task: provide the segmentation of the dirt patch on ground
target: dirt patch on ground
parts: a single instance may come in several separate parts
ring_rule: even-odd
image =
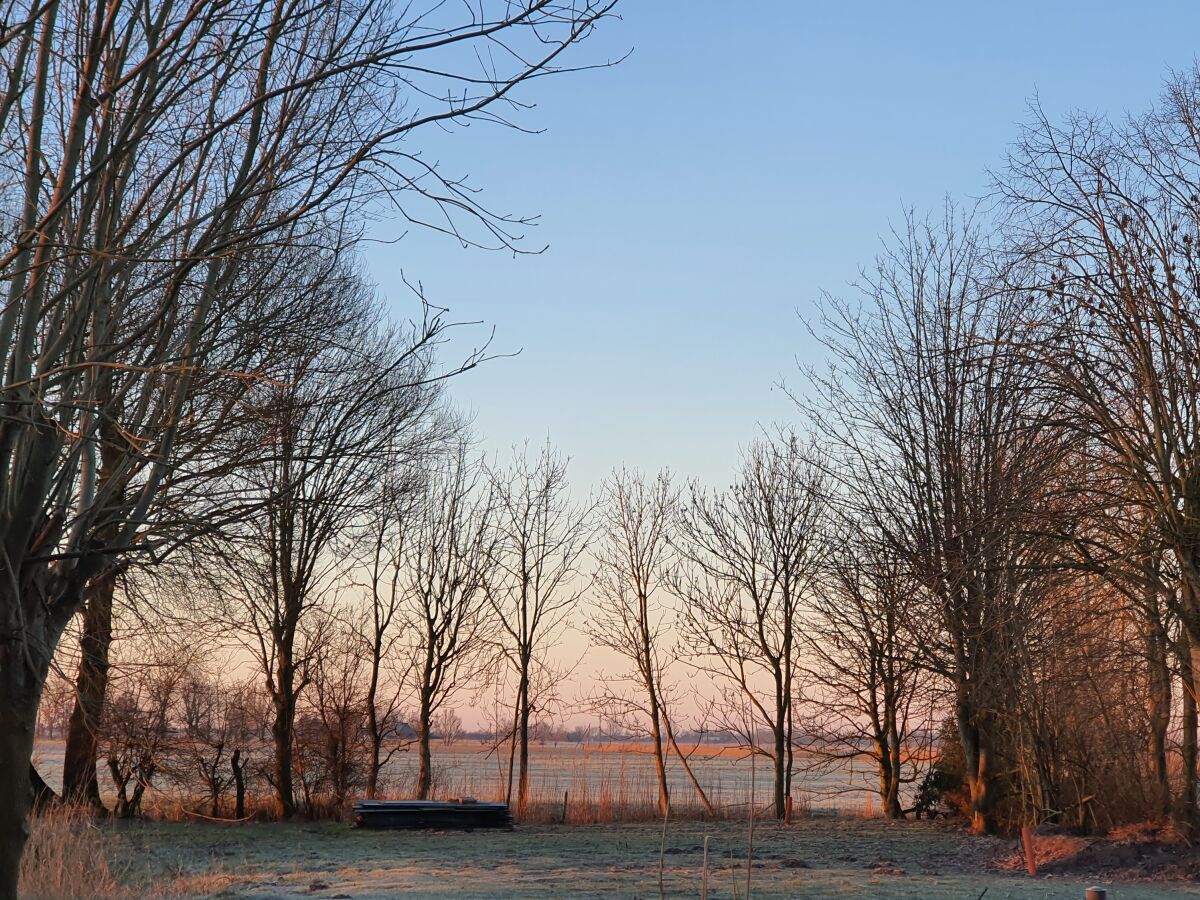
[[[1034,850],[1039,874],[1053,876],[1078,876],[1103,880],[1200,882],[1200,847],[1191,846],[1174,827],[1147,824],[1126,827],[1102,837],[1085,837],[1049,831],[1034,836]],[[1000,855],[994,864],[997,869],[1016,872],[1025,870],[1026,862],[1020,845],[1016,844],[1010,852]]]

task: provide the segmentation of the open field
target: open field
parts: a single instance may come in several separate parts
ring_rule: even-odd
[[[595,821],[657,818],[657,785],[654,764],[647,744],[540,742],[531,745],[531,793],[534,805],[558,823],[565,793],[569,801],[568,821],[583,824]],[[743,749],[704,744],[691,755],[691,766],[714,804],[728,815],[744,817],[752,798],[760,811],[770,800],[774,774],[761,759],[754,767]],[[815,771],[804,771],[815,760],[798,753],[793,795],[798,809],[859,813],[878,804],[871,764],[865,760],[842,760]],[[462,741],[449,745],[438,743],[433,746],[434,796],[442,798],[468,796],[483,800],[505,800],[506,780],[502,764],[483,741]],[[385,795],[407,797],[416,774],[415,753],[400,752],[384,770]],[[668,779],[676,811],[684,815],[701,812],[695,792],[677,758],[668,758]],[[61,785],[63,741],[39,739],[35,757],[40,773],[55,790]],[[165,774],[156,780],[149,805],[180,796]],[[112,785],[103,766],[99,773],[102,793],[111,798]],[[264,748],[257,758],[270,758]]]
[[[230,898],[380,898],[396,896],[474,898],[657,897],[661,829],[648,824],[519,827],[510,832],[369,832],[337,824],[255,824],[226,826],[210,824],[138,823],[113,829],[111,852],[124,878],[150,881],[216,872],[214,895]],[[1140,879],[1125,857],[1126,876],[1110,880],[1103,863],[1032,879],[1011,869],[1015,843],[1001,838],[973,838],[944,826],[842,817],[814,817],[789,827],[765,825],[755,830],[752,897],[858,900],[886,897],[938,900],[988,898],[1081,898],[1087,884],[1106,883],[1110,900],[1158,900],[1169,897],[1200,897],[1196,882]],[[669,826],[663,858],[663,893],[671,897],[699,897],[705,836],[710,842],[710,898],[731,898],[735,878],[740,896],[745,896],[746,831],[743,825],[688,822]]]

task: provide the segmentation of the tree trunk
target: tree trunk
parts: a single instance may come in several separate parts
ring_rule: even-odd
[[[427,697],[423,695],[419,712],[417,733],[418,751],[418,775],[416,789],[416,799],[424,800],[429,798],[432,779],[430,746],[431,714]]]
[[[654,749],[656,773],[658,781],[659,795],[658,800],[659,814],[665,818],[669,813],[670,807],[670,798],[664,757],[659,708],[656,693],[651,686],[650,693],[651,733]]]
[[[44,780],[31,761],[29,768],[29,773],[32,795],[32,806],[35,811],[61,802],[61,798]]]
[[[523,818],[527,811],[529,800],[529,754],[530,690],[528,661],[523,666],[519,690],[519,714],[518,731],[519,753],[519,769],[517,799],[517,818]]]
[[[116,758],[110,757],[107,762],[112,780],[116,789],[116,802],[113,812],[114,816],[119,819],[125,819],[132,818],[132,810],[130,797],[128,791],[128,783],[131,777],[125,777]]]
[[[237,748],[233,752],[231,758],[231,765],[235,788],[235,818],[240,819],[245,818],[245,787],[244,766],[241,748]]]
[[[119,570],[117,565],[109,565],[84,584],[79,661],[76,678],[76,696],[70,719],[64,755],[63,778],[63,797],[71,802],[89,804],[98,811],[104,808],[99,794],[97,776],[99,730],[104,709],[108,683],[112,639],[113,601]],[[119,469],[123,453],[117,450],[125,440],[114,421],[106,421],[101,428],[99,484],[106,489],[111,488],[114,474]],[[111,542],[116,536],[115,525],[110,524],[101,529],[96,538],[101,545]],[[122,486],[114,493],[117,501],[125,499]]]
[[[367,693],[365,699],[367,714],[367,726],[370,751],[367,776],[366,799],[376,799],[378,790],[382,741],[381,728],[378,706],[379,672],[382,655],[380,629],[376,624],[375,638],[372,647],[371,666]]]
[[[1197,719],[1197,698],[1200,694],[1200,641],[1185,628],[1180,638],[1180,665],[1182,685],[1182,747],[1181,820],[1190,831],[1195,832],[1200,826],[1197,798],[1198,724]]]
[[[992,794],[992,760],[987,740],[971,705],[960,698],[956,706],[956,717],[964,755],[966,777],[970,806],[971,831],[978,834],[990,834],[996,829],[992,812],[994,801]]]
[[[24,603],[25,597],[0,594],[0,607],[6,615],[0,629],[6,640],[0,640],[0,900],[16,900],[21,856],[29,834],[28,817],[33,801],[31,774],[38,709],[52,653],[70,617],[79,606],[69,601],[69,585],[51,611],[44,583],[36,582],[29,590],[38,600]],[[79,570],[80,579],[87,575]]]
[[[69,722],[63,762],[63,797],[70,802],[87,804],[99,810],[104,810],[98,789],[97,770],[99,747],[99,728],[104,709],[110,664],[109,660],[112,638],[112,612],[117,572],[115,568],[99,576],[89,586],[83,611],[80,641],[80,658],[77,670],[75,700]]]
[[[892,718],[893,726],[888,735],[890,759],[891,782],[889,795],[885,803],[885,814],[889,819],[898,820],[904,818],[904,813],[900,798],[901,773],[902,768],[900,736],[894,725],[895,717],[893,713]]]
[[[290,662],[285,662],[281,655],[273,698],[275,711],[272,727],[276,798],[276,816],[281,819],[293,818],[296,813],[293,776],[294,722],[295,718],[294,675]]]
[[[875,741],[879,772],[879,792],[883,813],[886,818],[894,820],[902,819],[904,816],[899,797],[900,773],[899,747],[885,731],[876,734]]]
[[[3,692],[4,727],[0,729],[0,900],[16,900],[21,855],[29,834],[28,817],[33,797],[30,775],[40,685],[28,677],[28,670],[18,642],[11,642],[0,646],[0,688]]]
[[[776,719],[773,730],[774,746],[774,812],[776,820],[783,821],[786,815],[787,773],[786,755],[787,749],[787,737],[785,729],[787,707],[783,684],[777,678]]]
[[[1158,813],[1165,817],[1169,815],[1171,806],[1171,795],[1168,765],[1167,738],[1171,715],[1172,695],[1171,674],[1167,655],[1168,637],[1160,617],[1156,614],[1148,615],[1146,647],[1148,666],[1147,712],[1149,721],[1148,752],[1154,804]]]
[[[509,737],[509,748],[507,774],[507,783],[505,801],[508,806],[512,806],[517,736],[520,713],[519,702],[514,707],[513,723]]]
[[[366,793],[366,799],[376,799],[378,791],[378,783],[381,764],[381,738],[377,712],[375,705],[374,695],[369,696],[368,717],[368,737],[370,745],[370,755],[368,766]]]

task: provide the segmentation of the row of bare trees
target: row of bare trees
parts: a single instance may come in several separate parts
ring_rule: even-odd
[[[568,671],[553,653],[564,628],[574,624],[619,660],[590,693],[589,706],[627,733],[644,734],[653,752],[662,813],[672,808],[668,769],[678,763],[703,807],[717,813],[677,733],[678,720],[701,708],[704,725],[770,761],[773,776],[772,813],[783,818],[798,779],[822,765],[873,765],[884,814],[898,818],[920,805],[914,794],[932,759],[938,716],[950,712],[960,749],[965,808],[982,829],[1028,817],[1108,825],[1133,811],[1171,811],[1171,668],[1153,670],[1154,699],[1166,708],[1149,761],[1138,743],[1140,694],[1128,692],[1130,654],[1171,642],[1170,631],[1120,633],[1104,620],[1117,591],[1103,578],[1064,556],[1063,518],[1051,514],[1075,482],[1060,462],[1022,454],[1018,485],[985,510],[992,532],[980,546],[959,537],[954,545],[978,569],[960,576],[959,594],[934,593],[927,572],[949,554],[926,544],[948,526],[920,524],[931,506],[907,507],[908,472],[889,471],[886,444],[871,442],[876,491],[864,495],[849,453],[865,445],[801,441],[790,432],[756,441],[747,450],[738,480],[724,493],[622,470],[610,477],[595,507],[571,502],[562,459],[547,448],[505,470],[475,459],[443,416],[429,418],[424,457],[408,448],[399,460],[424,459],[423,467],[385,470],[370,503],[340,523],[336,551],[314,554],[330,571],[298,609],[291,632],[268,629],[288,612],[245,606],[279,594],[246,587],[247,560],[259,559],[265,572],[282,568],[270,542],[242,560],[194,557],[201,571],[238,572],[236,584],[217,580],[214,605],[199,604],[200,618],[253,650],[270,702],[269,783],[278,815],[340,807],[350,795],[375,795],[389,761],[401,750],[416,750],[415,795],[428,796],[434,786],[432,740],[437,716],[509,675],[510,722],[500,725],[494,750],[507,762],[508,796],[523,813],[529,802],[529,722],[558,699],[544,685]],[[941,463],[944,481],[921,492],[946,491],[971,510],[954,464]],[[1157,790],[1129,797],[1129,775],[1153,764]],[[289,652],[296,661],[288,696],[280,698],[277,656]],[[972,425],[929,452],[971,451]],[[1112,715],[1103,729],[1080,717],[1078,710],[1098,701]],[[333,490],[319,503],[323,516],[347,502]],[[284,754],[280,754],[280,705],[290,711]],[[997,341],[968,346],[988,361]],[[1022,427],[1010,435],[1032,440],[1040,429]],[[335,453],[323,459],[342,472],[347,460]],[[988,491],[1008,483],[991,470]],[[885,408],[894,410],[907,394],[898,390]],[[838,409],[857,413],[848,394]],[[880,345],[863,359],[884,359]],[[681,673],[694,687],[679,690]]]
[[[240,819],[255,815],[274,815],[278,796],[272,713],[275,702],[258,677],[233,678],[221,670],[231,658],[210,648],[164,644],[145,638],[130,638],[117,661],[96,739],[105,792],[113,798],[111,814],[121,819],[142,815],[149,796],[160,812],[182,802],[191,815]],[[342,815],[349,799],[371,792],[369,781],[380,777],[372,759],[362,675],[367,661],[359,635],[346,628],[319,650],[306,691],[298,699],[290,759],[297,811],[307,816]],[[421,747],[417,729],[421,711],[411,707],[398,710],[381,737],[391,753],[406,752]],[[430,717],[423,736],[450,744],[462,738],[462,721],[452,709],[446,707]],[[44,706],[41,735],[54,736],[54,708],[68,706],[54,698],[68,683],[55,678]],[[392,776],[391,789],[417,792],[417,785]]]
[[[270,412],[254,416],[255,441],[276,443],[280,451],[232,487],[257,505],[236,527],[191,544],[184,563],[130,572],[114,595],[119,609],[105,650],[142,643],[148,634],[186,634],[195,653],[227,655],[229,691],[243,697],[249,679],[270,740],[239,747],[270,763],[265,775],[278,818],[342,807],[352,795],[376,796],[389,763],[400,752],[413,750],[418,762],[412,793],[426,799],[434,788],[432,745],[435,732],[445,734],[458,701],[480,698],[488,686],[511,680],[511,719],[492,751],[508,760],[508,793],[522,811],[528,802],[530,725],[558,668],[551,654],[581,594],[576,572],[590,534],[587,506],[571,502],[565,461],[549,448],[517,454],[511,467],[488,465],[472,453],[459,424],[437,401],[421,360],[392,387],[361,351],[370,343],[356,330],[335,351],[328,370],[316,365],[287,383],[283,402],[269,386]],[[97,768],[104,763],[106,739],[134,720],[108,691],[88,735],[88,792],[72,792],[71,767],[64,772],[64,794],[102,809]],[[162,707],[155,736],[175,733],[185,745],[197,739]],[[366,416],[358,401],[366,392],[360,378],[377,389]],[[146,618],[141,593],[155,593],[155,618]],[[82,629],[77,666],[87,665]],[[77,722],[64,728],[70,748]],[[118,801],[118,814],[137,808]],[[44,708],[53,723],[55,703]]]
[[[938,218],[907,215],[848,299],[827,296],[812,327],[825,359],[807,368],[795,398],[809,437],[766,439],[750,447],[733,487],[715,494],[694,486],[680,494],[619,475],[611,485],[593,636],[628,659],[638,693],[614,691],[609,704],[639,717],[655,749],[665,807],[664,737],[670,723],[667,660],[712,677],[705,702],[709,721],[773,763],[775,814],[781,816],[797,762],[871,760],[887,816],[922,808],[940,783],[979,831],[1050,821],[1097,829],[1140,818],[1174,817],[1185,828],[1197,828],[1200,498],[1200,71],[1174,77],[1157,109],[1120,123],[1079,116],[1058,125],[1037,114],[996,179],[995,203],[966,212],[949,203]]]

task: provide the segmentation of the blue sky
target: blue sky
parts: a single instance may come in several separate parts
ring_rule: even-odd
[[[401,315],[412,312],[401,272],[460,320],[481,320],[496,328],[495,350],[518,353],[453,381],[456,403],[473,413],[483,448],[505,455],[513,444],[550,439],[572,458],[573,479],[582,495],[620,463],[652,471],[664,466],[719,486],[729,482],[738,452],[763,426],[796,418],[778,381],[796,382],[796,361],[817,353],[801,322],[823,290],[841,294],[905,206],[934,210],[947,194],[964,199],[982,195],[1035,94],[1054,117],[1074,107],[1118,116],[1153,102],[1169,70],[1190,67],[1200,50],[1200,5],[1194,2],[810,3],[623,0],[621,14],[575,55],[583,63],[634,51],[617,68],[540,80],[523,96],[537,107],[518,116],[524,126],[546,129],[534,136],[480,124],[422,145],[452,174],[468,174],[491,208],[541,217],[526,243],[550,248],[538,257],[463,249],[449,238],[386,221],[375,223],[373,237],[405,239],[367,249],[367,269]],[[462,335],[464,345],[484,336],[478,329]]]

